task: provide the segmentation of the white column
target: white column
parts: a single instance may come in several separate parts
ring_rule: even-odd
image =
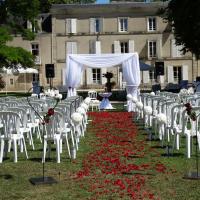
[[[167,66],[168,78],[168,83],[173,83],[174,81],[173,67],[174,66]]]
[[[120,41],[114,41],[114,53],[121,53]]]
[[[182,65],[182,80],[188,80],[188,65]]]
[[[134,53],[134,40],[129,40],[129,44],[128,42],[129,48],[129,53]]]
[[[143,83],[149,83],[150,80],[149,75],[149,71],[143,71]]]

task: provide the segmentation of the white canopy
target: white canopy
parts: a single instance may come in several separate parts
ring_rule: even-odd
[[[20,74],[24,74],[29,73],[38,74],[38,70],[33,68],[24,68],[20,67],[22,68],[17,68],[17,69],[19,73]],[[11,75],[13,75],[13,69],[7,68],[9,69],[6,68],[4,68],[2,69],[4,73]]]
[[[16,72],[20,74],[24,74],[25,90],[24,88],[25,93],[27,89],[26,88],[26,74],[38,74],[38,70],[33,68],[22,68],[20,65],[17,69],[16,67],[16,71],[10,68],[7,68],[3,67],[2,69],[3,73],[7,74],[5,75],[15,75],[15,71]],[[6,95],[7,93],[7,76],[6,77]]]
[[[86,66],[92,68],[101,68],[118,66],[118,65],[122,64],[122,68],[123,76],[127,84],[127,93],[132,95],[133,96],[137,96],[138,92],[138,87],[140,83],[141,79],[140,78],[140,70],[138,54],[136,53],[128,53],[126,54],[70,54],[67,56],[66,77],[65,75],[66,80],[66,84],[68,88],[68,97],[71,96],[75,96],[76,94],[76,88],[79,86],[82,74],[85,65]]]

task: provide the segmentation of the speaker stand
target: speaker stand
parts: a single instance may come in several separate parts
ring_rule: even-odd
[[[54,88],[53,87],[53,78],[49,78],[50,80],[50,89]]]

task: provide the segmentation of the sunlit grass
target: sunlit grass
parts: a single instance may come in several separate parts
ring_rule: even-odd
[[[87,154],[94,151],[94,145],[97,139],[92,132],[91,123],[84,138],[81,139],[80,148],[77,154],[77,159],[72,161],[68,157],[66,148],[63,144],[64,150],[61,157],[61,164],[56,164],[55,146],[52,151],[51,159],[46,161],[45,166],[45,176],[51,176],[59,182],[53,185],[44,185],[34,186],[28,181],[32,177],[42,176],[42,165],[41,161],[42,153],[42,144],[35,138],[34,140],[36,144],[36,150],[33,151],[29,145],[28,147],[29,158],[27,161],[23,153],[18,154],[19,159],[18,163],[13,163],[13,152],[9,153],[7,157],[0,166],[0,199],[4,200],[23,199],[35,199],[40,200],[61,199],[74,200],[78,199],[82,200],[91,199],[93,194],[86,189],[90,179],[85,178],[83,186],[80,188],[75,180],[76,172],[82,169],[82,162]],[[185,147],[185,138],[182,138],[181,143],[181,147],[179,151],[174,151],[173,156],[167,157],[165,148],[161,148],[161,141],[146,141],[148,137],[147,132],[141,128],[138,135],[137,140],[138,142],[145,141],[145,148],[144,151],[146,152],[144,157],[132,158],[128,162],[138,164],[142,163],[161,162],[167,166],[167,173],[156,173],[151,171],[147,171],[146,177],[148,177],[146,187],[152,191],[159,199],[164,200],[172,199],[177,200],[196,200],[200,199],[200,181],[187,180],[183,179],[184,174],[191,170],[195,170],[195,144],[194,146],[192,159],[187,159],[185,155],[186,150]],[[112,111],[124,111],[124,104],[113,104],[116,109]],[[104,194],[101,199],[120,199],[114,195],[108,196]],[[127,196],[124,200],[128,199]]]

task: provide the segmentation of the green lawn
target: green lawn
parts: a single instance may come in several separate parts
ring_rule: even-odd
[[[88,130],[85,137],[81,139],[80,148],[77,154],[77,159],[72,161],[68,158],[66,147],[61,157],[61,164],[56,164],[55,147],[52,151],[51,159],[46,161],[45,166],[45,176],[53,176],[58,182],[59,184],[34,186],[30,184],[29,179],[32,177],[42,176],[42,165],[41,161],[42,153],[42,146],[36,138],[36,150],[33,151],[29,145],[28,147],[29,158],[27,161],[23,153],[18,153],[19,159],[18,163],[13,163],[13,154],[12,152],[8,154],[8,158],[4,160],[2,164],[0,164],[0,199],[4,200],[23,199],[29,200],[30,199],[45,200],[60,199],[67,200],[69,199],[74,200],[79,199],[81,200],[92,199],[92,192],[88,192],[86,189],[88,182],[86,177],[84,186],[80,187],[75,179],[76,172],[82,169],[82,162],[87,154],[94,151],[94,146],[91,146],[91,142],[93,144],[98,141],[93,132],[91,125],[89,125]],[[146,131],[142,129],[142,127],[138,125],[139,130],[138,141],[144,141],[145,145],[145,156],[143,157],[131,160],[128,162],[134,162],[135,164],[157,162],[159,161],[167,167],[166,173],[157,173],[150,171],[145,175],[147,178],[147,182],[145,187],[154,192],[156,199],[166,200],[170,199],[177,200],[196,200],[200,199],[200,181],[194,180],[187,180],[183,179],[184,174],[190,170],[195,170],[195,155],[190,159],[185,158],[185,140],[182,139],[181,144],[181,148],[179,151],[175,151],[173,157],[164,156],[165,152],[165,148],[161,148],[161,144],[160,141],[145,141],[148,136]],[[124,108],[122,104],[115,104],[114,106],[118,111],[122,111]],[[112,200],[117,199],[111,196],[109,197],[103,197],[98,199]]]

